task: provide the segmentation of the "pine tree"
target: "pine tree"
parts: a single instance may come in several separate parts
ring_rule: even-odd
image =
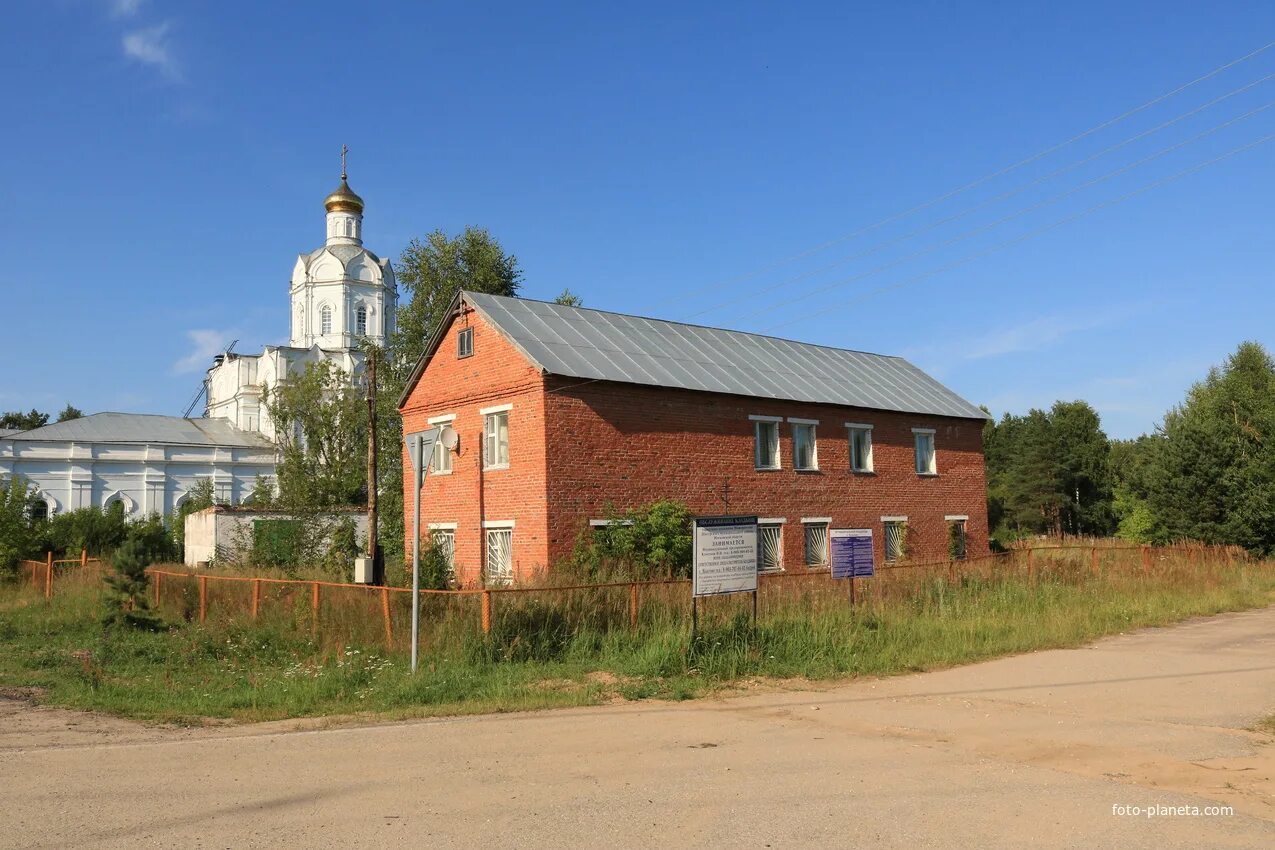
[[[145,571],[149,563],[145,542],[136,537],[130,537],[115,551],[112,561],[114,573],[105,579],[106,586],[104,624],[109,627],[115,625],[158,632],[164,624],[151,606],[148,597],[148,583]]]

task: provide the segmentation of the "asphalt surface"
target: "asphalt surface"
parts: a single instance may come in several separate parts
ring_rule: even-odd
[[[0,847],[598,847],[1117,847],[1126,848],[1275,847],[1275,738],[1248,729],[1275,710],[1275,607],[1110,638],[1084,648],[1034,653],[945,671],[830,686],[766,684],[729,697],[677,704],[648,702],[585,709],[318,729],[289,724],[194,730],[162,729],[0,700]]]

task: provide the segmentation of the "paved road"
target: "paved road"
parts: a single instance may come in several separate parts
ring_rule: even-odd
[[[774,847],[1275,847],[1275,740],[1244,729],[1275,709],[1275,607],[1106,639],[1087,648],[1037,653],[941,672],[813,689],[758,688],[740,696],[682,704],[642,703],[588,709],[299,731],[272,726],[175,732],[10,702],[0,706],[0,847],[459,847],[731,846]],[[1113,815],[1113,807],[1233,807],[1230,815]]]

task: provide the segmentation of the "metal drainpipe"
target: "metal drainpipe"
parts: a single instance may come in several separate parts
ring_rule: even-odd
[[[484,496],[485,492],[485,484],[483,464],[483,454],[485,450],[485,446],[482,441],[482,431],[477,444],[476,458],[477,468],[479,551],[479,582],[481,586],[486,587],[485,565],[486,561],[486,531],[484,526],[485,512]]]

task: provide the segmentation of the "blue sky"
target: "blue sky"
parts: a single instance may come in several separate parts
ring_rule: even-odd
[[[528,297],[551,298],[568,286],[594,307],[757,331],[832,345],[904,355],[996,414],[1082,397],[1096,406],[1112,436],[1141,434],[1244,338],[1275,348],[1271,198],[1275,174],[1275,75],[1275,46],[1033,161],[907,215],[903,213],[1075,137],[1275,40],[1275,7],[1268,3],[869,4],[179,3],[156,0],[51,0],[8,7],[1,62],[8,77],[3,182],[7,259],[0,277],[8,319],[0,407],[181,413],[213,351],[235,337],[242,352],[287,340],[287,282],[296,254],[322,243],[322,198],[338,181],[340,144],[350,145],[350,183],[366,199],[365,242],[393,258],[414,234],[487,226],[522,263]]]

